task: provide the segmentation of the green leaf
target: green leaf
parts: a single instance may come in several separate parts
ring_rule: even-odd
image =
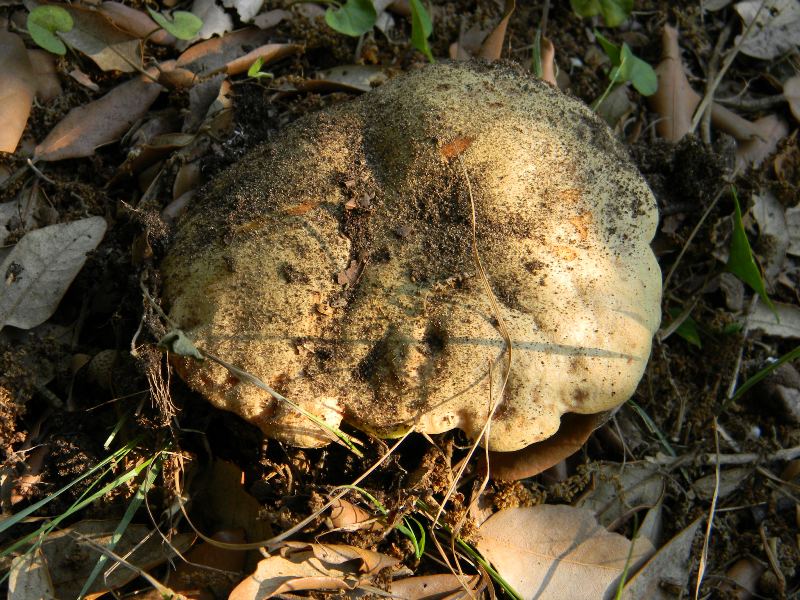
[[[689,315],[681,323],[675,331],[678,335],[691,344],[698,348],[702,348],[702,345],[696,321]],[[674,319],[678,318],[683,313],[682,309],[676,307],[669,310],[670,316]]]
[[[155,11],[148,7],[147,9],[150,15],[157,24],[175,37],[182,40],[192,40],[198,33],[203,25],[203,21],[191,12],[183,11],[173,11],[171,21],[163,14]]]
[[[26,26],[34,42],[45,50],[55,54],[66,55],[66,45],[57,37],[56,32],[69,32],[74,26],[73,20],[68,11],[61,7],[51,5],[37,6],[28,14]]]
[[[192,357],[202,361],[206,358],[196,347],[186,334],[181,329],[176,329],[169,332],[159,341],[158,345],[163,348],[177,355],[187,357]]]
[[[258,57],[248,69],[247,73],[248,77],[258,79],[263,78],[267,78],[271,79],[275,77],[271,72],[262,72],[261,68],[263,65],[264,61],[263,57]]]
[[[646,62],[634,55],[626,43],[624,43],[622,49],[623,60],[629,62],[629,80],[637,91],[644,96],[649,96],[654,94],[658,87],[658,83],[657,76],[653,68]]]
[[[591,17],[601,13],[607,26],[612,27],[616,27],[626,20],[630,15],[633,9],[633,0],[571,0],[571,5],[574,12],[582,17]]]
[[[348,0],[345,4],[335,9],[330,7],[326,10],[325,19],[328,25],[337,32],[350,36],[357,37],[371,30],[374,26],[377,19],[377,14],[374,6],[371,0]]]
[[[635,89],[645,96],[654,94],[658,86],[657,76],[653,68],[646,62],[635,55],[627,44],[623,43],[621,50],[599,33],[595,32],[596,37],[614,66],[609,74],[610,78],[618,83],[631,82]]]
[[[431,36],[433,29],[432,22],[429,14],[420,0],[410,0],[410,6],[412,18],[412,31],[411,40],[413,47],[423,53],[431,63],[435,62],[427,40]]]
[[[726,268],[756,292],[770,309],[775,310],[773,305],[767,294],[760,270],[756,263],[747,237],[743,226],[741,210],[736,189],[732,185],[731,189],[734,202],[734,219],[729,258]]]
[[[593,31],[596,38],[611,61],[612,65],[616,67],[620,66],[621,62],[620,51],[619,47],[614,44],[600,33],[596,30]]]

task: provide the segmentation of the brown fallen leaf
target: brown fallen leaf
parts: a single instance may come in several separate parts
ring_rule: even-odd
[[[0,30],[0,152],[14,152],[25,128],[36,89],[36,80],[30,60],[22,39],[16,34]]]
[[[483,42],[478,53],[478,58],[493,61],[499,60],[501,58],[507,27],[510,19],[515,9],[516,4],[515,0],[505,0],[505,6],[503,15],[500,21],[489,34]]]
[[[85,105],[74,108],[60,121],[40,144],[35,148],[34,155],[37,160],[51,161],[90,156],[94,153],[97,147],[116,141],[128,130],[133,123],[146,114],[149,108],[164,88],[143,76],[139,76],[119,85],[102,97]]]
[[[758,584],[759,580],[766,569],[762,563],[751,557],[746,557],[738,560],[726,571],[726,580],[720,583],[720,592],[727,594],[726,597],[736,600],[748,600],[754,596],[758,588]]]
[[[783,93],[788,103],[795,120],[800,121],[800,75],[796,75],[784,81],[783,88]]]
[[[178,57],[175,66],[189,70],[199,75],[204,76],[224,69],[226,64],[247,53],[250,48],[256,48],[268,42],[270,34],[257,28],[249,27],[225,35],[192,45]]]
[[[462,30],[457,41],[452,43],[449,48],[449,55],[452,60],[468,60],[477,55],[480,50],[482,44],[490,32],[483,29],[477,24],[476,24],[465,31]]]
[[[478,575],[468,576],[464,583],[454,574],[437,574],[431,575],[409,577],[393,581],[389,584],[389,590],[393,598],[404,600],[431,600],[445,598],[479,598],[489,582]]]
[[[249,541],[258,541],[267,539],[272,536],[271,526],[267,520],[262,517],[262,505],[243,488],[241,483],[242,471],[232,463],[217,459],[210,468],[204,468],[192,484],[191,494],[194,499],[193,510],[199,513],[205,523],[209,523],[214,530],[232,530],[241,529],[245,531]]]
[[[594,477],[592,488],[576,502],[576,506],[587,509],[594,513],[600,523],[606,526],[621,519],[635,507],[655,506],[664,495],[665,477],[658,465],[643,461],[624,464],[610,463],[602,463]]]
[[[274,9],[258,14],[253,20],[253,24],[259,28],[265,30],[276,26],[285,20],[291,18],[292,14],[291,12],[284,9]]]
[[[41,546],[41,564],[60,598],[78,598],[83,586],[101,555],[89,542],[108,547],[119,521],[109,520],[85,520],[50,534]],[[114,552],[143,570],[147,570],[164,562],[174,556],[175,551],[184,552],[194,539],[194,535],[184,534],[174,537],[168,546],[159,535],[150,535],[150,528],[137,524],[130,524],[114,547]],[[136,578],[138,574],[125,567],[113,569],[106,577],[101,576],[96,579],[85,597],[89,599],[97,598],[110,589],[115,589]],[[18,580],[18,586],[25,582]],[[28,598],[41,596],[24,596]]]
[[[660,137],[671,142],[676,142],[689,132],[694,111],[701,100],[691,87],[685,73],[681,59],[678,41],[678,30],[666,24],[662,31],[662,60],[655,69],[658,79],[658,87],[656,92],[648,98],[651,108],[661,117],[656,124],[656,129]]]
[[[534,507],[505,509],[494,514],[478,530],[476,547],[479,551],[522,598],[544,600],[594,600],[613,597],[618,579],[626,568],[635,569],[654,552],[651,543],[643,538],[632,542],[621,535],[609,532],[597,522],[590,511],[564,505],[539,505]]]
[[[702,519],[697,519],[657,551],[638,571],[631,569],[632,576],[625,585],[622,596],[623,600],[639,600],[645,598],[649,600],[671,600],[675,597],[665,584],[676,585],[684,589],[688,580],[691,564],[689,558],[694,538]]]
[[[116,26],[100,12],[79,7],[75,5],[60,5],[69,12],[74,24],[71,30],[59,33],[60,37],[71,47],[90,57],[103,71],[112,71],[133,72],[139,70],[143,67],[141,51],[141,41],[127,34]]]
[[[490,475],[495,478],[508,481],[522,479],[536,475],[557,464],[582,448],[588,438],[605,417],[605,413],[598,415],[565,414],[562,418],[560,427],[555,435],[543,441],[532,444],[524,449],[512,452],[489,452]]]
[[[94,92],[99,92],[100,88],[87,74],[78,68],[74,68],[69,72],[69,76],[73,78],[77,82],[81,85]]]
[[[662,138],[672,142],[677,142],[689,133],[694,112],[702,98],[690,87],[680,56],[677,29],[665,24],[662,33],[662,60],[656,69],[659,83],[658,89],[649,99],[652,109],[659,114],[660,119],[656,124],[656,130]],[[712,103],[711,120],[714,127],[731,135],[740,143],[738,154],[742,155],[741,164],[749,162],[756,164],[765,158],[771,151],[765,153],[767,146],[757,143],[778,137],[780,130],[774,126],[777,118],[771,115],[755,123],[748,121],[730,110],[716,103]]]
[[[342,91],[351,93],[356,92],[367,92],[388,80],[388,76],[384,67],[369,65],[343,65],[315,73],[315,78],[294,84],[296,89],[303,92],[321,93]]]
[[[338,499],[330,506],[330,517],[333,528],[341,530],[352,531],[363,529],[371,531],[380,531],[386,528],[378,522],[375,516],[354,504],[342,499]]]
[[[194,161],[183,164],[177,172],[173,185],[172,192],[173,201],[186,193],[197,189],[201,184],[201,170],[199,161]]]
[[[62,93],[62,90],[59,78],[54,55],[43,50],[28,49],[27,51],[32,67],[36,84],[36,97],[43,102],[48,102],[54,99]]]
[[[146,13],[118,2],[106,1],[101,4],[98,11],[120,29],[136,38],[145,39],[156,44],[171,46],[175,44],[176,38],[153,21],[151,17]]]
[[[298,53],[303,51],[304,47],[298,44],[282,43],[277,44],[269,44],[263,45],[251,51],[228,62],[221,67],[206,73],[208,75],[219,72],[223,72],[229,75],[236,75],[247,71],[256,60],[262,59],[263,65],[267,65],[292,54]]]
[[[752,124],[756,132],[756,136],[746,141],[740,141],[736,151],[737,164],[741,167],[751,165],[758,166],[775,151],[779,142],[788,135],[788,126],[783,120],[774,115],[768,115],[759,119]]]
[[[558,87],[555,64],[555,49],[553,43],[547,37],[542,37],[540,45],[541,51],[542,80],[547,82],[556,87]]]
[[[383,568],[395,566],[399,563],[398,559],[352,546],[294,543],[290,543],[281,549],[279,554],[271,556],[259,562],[256,571],[242,581],[230,594],[229,600],[259,600],[283,593],[311,590],[354,590],[363,580],[368,580]]]
[[[234,586],[233,581],[237,581],[246,567],[247,551],[222,548],[209,542],[204,541],[191,548],[185,555],[186,560],[179,563],[169,581],[171,590],[188,598],[202,600],[226,597]],[[229,544],[243,544],[247,541],[243,529],[221,531],[211,536],[212,540]],[[231,575],[238,575],[237,579],[232,579]]]

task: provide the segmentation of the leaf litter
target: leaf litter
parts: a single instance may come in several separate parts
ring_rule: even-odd
[[[259,83],[263,91],[258,110],[269,116],[262,119],[270,124],[260,130],[267,131],[269,127],[281,126],[275,124],[275,119],[284,121],[293,118],[292,111],[301,113],[317,105],[335,101],[336,95],[328,97],[318,95],[324,92],[365,92],[384,80],[383,74],[393,75],[399,65],[408,69],[409,63],[402,58],[402,63],[387,61],[386,56],[377,64],[365,58],[373,43],[372,33],[365,36],[361,56],[356,52],[356,60],[367,63],[348,67],[353,62],[353,47],[347,49],[347,60],[340,59],[341,54],[331,54],[329,60],[320,61],[311,42],[310,56],[300,54],[301,43],[306,41],[296,28],[297,16],[303,10],[313,16],[323,14],[319,7],[267,10],[259,14],[261,7],[245,1],[225,0],[222,5],[213,2],[195,2],[193,10],[207,10],[207,30],[199,38],[216,29],[222,36],[208,41],[181,45],[188,48],[173,64],[165,60],[159,65],[164,83],[171,77],[170,89],[188,91],[187,97],[196,99],[190,103],[190,110],[177,122],[166,118],[153,135],[125,138],[118,150],[123,152],[130,149],[129,162],[120,170],[118,182],[126,181],[126,176],[137,174],[149,167],[162,175],[141,179],[149,181],[153,192],[162,204],[171,199],[191,197],[199,183],[197,179],[198,172],[205,173],[210,165],[213,173],[217,161],[231,151],[224,138],[204,138],[202,147],[211,154],[200,158],[197,138],[180,133],[182,125],[190,131],[199,131],[213,121],[212,106],[227,97],[226,109],[233,116],[230,107],[238,102],[247,102],[248,90],[255,84],[242,79],[231,79],[236,73],[245,73],[252,63],[251,58],[261,56],[276,62],[291,56],[294,66],[280,65],[274,71],[278,80],[273,88]],[[677,536],[669,542],[637,572],[632,561],[620,556],[613,570],[617,577],[627,568],[627,581],[622,597],[668,597],[664,591],[671,587],[683,587],[688,580],[693,561],[689,558],[698,523],[681,520],[683,526],[690,525],[683,532],[677,531],[675,523],[665,522],[661,516],[665,505],[671,506],[669,477],[677,476],[677,472],[668,473],[657,465],[663,465],[665,459],[663,455],[657,457],[661,462],[596,464],[588,472],[576,471],[574,467],[596,457],[604,457],[606,453],[620,452],[627,457],[631,451],[643,457],[641,444],[647,444],[651,455],[654,448],[664,448],[664,441],[658,441],[658,436],[645,428],[637,434],[622,440],[622,449],[611,450],[614,434],[613,427],[608,423],[597,430],[586,445],[583,443],[594,429],[594,425],[587,427],[586,434],[564,430],[575,438],[564,446],[564,449],[552,456],[542,448],[541,452],[531,452],[522,462],[522,471],[510,472],[508,479],[525,478],[522,487],[507,487],[501,481],[492,481],[485,497],[495,501],[494,510],[503,506],[505,490],[518,490],[511,501],[523,504],[533,501],[526,493],[543,493],[548,501],[575,502],[576,506],[550,504],[530,508],[549,510],[551,507],[561,511],[575,522],[583,523],[597,535],[579,543],[591,549],[586,552],[600,554],[614,548],[631,548],[630,539],[636,529],[631,515],[645,516],[633,545],[634,549],[646,539],[658,548],[662,530]],[[301,499],[287,502],[298,489],[310,491],[307,481],[315,467],[310,465],[308,456],[324,465],[326,460],[313,454],[296,453],[279,460],[270,445],[272,455],[265,464],[280,465],[284,459],[288,469],[262,470],[261,474],[275,490],[283,490],[284,500],[278,499],[279,492],[270,492],[267,485],[259,488],[258,500],[243,490],[242,480],[252,481],[253,466],[247,474],[232,467],[230,476],[212,480],[213,495],[206,498],[218,497],[207,501],[199,500],[198,505],[206,503],[209,531],[223,531],[223,539],[237,543],[242,539],[222,527],[230,517],[226,517],[225,500],[239,496],[238,491],[241,491],[244,518],[235,525],[248,531],[255,523],[278,525],[282,530],[287,524],[296,521],[296,517],[304,516]],[[309,585],[313,589],[329,587],[351,589],[361,588],[364,592],[385,588],[395,590],[402,584],[415,590],[408,597],[418,597],[434,583],[441,586],[442,593],[459,593],[459,577],[445,573],[409,577],[414,571],[396,564],[390,567],[393,577],[401,577],[388,585],[385,580],[371,572],[363,573],[364,558],[350,558],[362,567],[354,572],[351,565],[341,571],[341,565],[314,545],[287,546],[263,562],[252,576],[241,581],[250,587],[240,591],[248,599],[255,590],[252,587],[257,578],[280,592],[297,593],[292,583],[281,582],[271,579],[277,571],[285,568],[296,578],[310,574],[305,570],[309,565],[323,565],[326,574],[317,580],[318,572],[312,575],[312,580],[302,579],[298,587]],[[67,117],[37,148],[37,160],[50,162],[48,174],[61,173],[54,162],[68,158],[93,157],[91,160],[107,160],[98,158],[97,148],[120,139],[132,126],[136,127],[151,116],[149,108],[164,91],[147,80],[131,79],[121,85],[125,86],[133,81],[145,81],[151,93],[137,97],[138,101],[126,106],[120,92],[120,98],[110,103],[113,107],[102,105]],[[753,191],[753,206],[751,212],[761,237],[754,245],[757,267],[764,269],[764,278],[774,286],[778,281],[794,281],[794,258],[799,252],[793,252],[797,244],[797,208],[786,202],[783,196],[770,195],[768,187]],[[514,15],[508,13],[508,4],[489,10],[490,17],[472,18],[471,15],[457,24],[447,24],[450,37],[443,42],[441,27],[448,17],[436,12],[432,37],[434,52],[439,52],[455,41],[463,41],[470,54],[477,53],[488,32],[487,24],[499,23],[509,29],[489,51],[493,59],[506,50],[519,59],[515,54],[518,39],[526,39],[530,32],[522,33],[515,21],[528,19],[528,22],[535,22],[543,16],[526,6],[518,6]],[[780,140],[791,128],[782,118],[784,115],[764,115],[762,112],[753,123],[721,107],[714,107],[713,122],[718,129],[734,132],[735,137],[741,141],[739,150],[741,166],[757,165],[770,155]],[[697,86],[697,76],[686,77],[686,67],[680,57],[676,31],[671,42],[672,65],[659,71],[659,84],[661,84],[662,70],[670,73],[662,77],[672,82],[664,88],[669,92],[672,85],[671,100],[667,102],[668,108],[655,108],[661,118],[654,121],[660,137],[675,142],[687,132],[693,111],[700,98],[691,90],[690,79]],[[149,34],[146,29],[155,23],[143,12],[116,3],[104,2],[100,10],[101,21],[88,37],[96,40],[107,34],[107,24],[115,23],[114,30],[126,30],[119,42],[107,41],[107,45],[121,43],[129,62],[141,67],[141,56],[148,56],[148,43],[166,44],[168,47],[175,42],[164,30],[156,31],[143,46],[141,40]],[[321,521],[330,518],[335,529],[342,529],[335,534],[360,537],[342,538],[346,542],[356,542],[341,544],[342,548],[356,549],[359,552],[358,544],[363,543],[365,547],[391,547],[374,541],[385,536],[387,540],[396,540],[396,534],[375,520],[369,512],[342,500],[335,505],[338,514],[335,520],[332,513],[330,517],[320,517]],[[797,337],[796,326],[797,306],[784,295],[779,298],[783,301],[774,303],[781,320],[761,302],[746,315],[746,329],[751,335],[766,336],[757,338],[763,346],[775,347],[775,340],[793,340]],[[619,94],[619,107],[606,116],[624,134],[632,122],[638,120],[641,126],[645,126],[637,98],[629,98],[622,87],[613,91]],[[20,219],[21,230],[15,224],[15,231],[7,233],[20,234],[42,224],[33,216],[29,206],[18,199],[10,201],[14,196],[6,197],[5,214],[17,213],[14,218]],[[584,86],[587,75],[573,65],[578,64],[558,54],[559,40],[562,40],[561,48],[570,48],[571,41],[564,43],[558,29],[551,24],[551,35],[557,42],[553,62],[558,62],[557,71],[564,72],[568,64],[572,80]],[[109,87],[109,82],[115,83],[114,74],[103,75],[96,70],[114,63],[104,62],[109,53],[102,49],[97,52],[88,47],[86,53],[94,52],[100,59],[96,69],[91,63],[84,63],[90,77],[111,94],[118,88]],[[783,32],[776,33],[774,23],[766,21],[759,34],[770,33],[757,39],[755,47],[772,51],[786,46]],[[736,511],[735,502],[741,500],[741,490],[733,484],[739,480],[737,474],[753,473],[752,469],[724,469],[722,474],[730,473],[730,485],[719,491],[720,501],[724,501],[729,493]],[[656,369],[664,369],[664,363],[657,355],[648,381],[662,396],[672,399],[673,394],[663,387],[663,378]],[[707,497],[708,471],[691,467],[692,479],[683,483],[689,485],[694,482],[700,497]],[[699,332],[707,345],[709,324],[707,307],[702,302],[699,309],[693,312]],[[357,285],[361,266],[358,262],[336,275],[342,285]],[[234,12],[243,23],[251,19],[258,27],[275,28],[279,35],[267,34],[259,28],[248,28],[238,32],[231,32]],[[794,109],[794,78],[783,75],[775,80],[784,82],[782,90],[791,110]],[[539,567],[557,574],[556,580],[568,566],[550,556]],[[225,568],[225,553],[197,560],[213,568]],[[392,36],[403,35],[403,12],[393,12],[394,29],[387,30]],[[161,239],[153,221],[149,221],[145,234],[157,249]],[[523,596],[554,580],[538,579],[529,584],[523,584]],[[687,369],[677,361],[668,366],[681,374],[677,386],[692,386],[686,381],[684,371]],[[605,532],[599,525],[592,525],[592,518],[605,525],[610,525],[625,531],[626,536]],[[664,408],[653,407],[658,422],[664,423],[670,420],[663,417],[670,404],[659,400]],[[698,32],[690,27],[685,42],[688,51],[697,40]],[[772,145],[760,148],[756,154],[748,154],[742,148],[751,142],[754,147],[772,141]],[[232,120],[219,130],[226,132],[224,136],[239,135]],[[131,186],[122,202],[135,204],[138,192]],[[309,80],[296,68],[297,63],[307,67],[307,73],[319,72],[317,79]],[[668,341],[673,356],[686,352],[684,347],[674,345],[683,342]],[[615,29],[604,29],[602,32],[616,43],[628,38],[614,37]],[[66,195],[56,193],[56,206],[63,211]],[[518,534],[511,544],[524,544],[529,532]],[[689,452],[680,440],[670,439],[679,452]],[[179,154],[196,153],[185,164],[177,159]],[[477,594],[482,588],[479,583],[482,576],[472,575]],[[294,97],[279,95],[278,90],[294,89]],[[205,83],[204,79],[214,73],[218,74],[213,83]],[[352,469],[343,459],[336,468]],[[791,155],[782,164],[785,173],[791,162]],[[125,42],[135,42],[137,54],[131,54],[132,44],[125,46]],[[733,436],[740,440],[745,438],[735,427]],[[473,32],[473,42],[467,42],[468,36],[459,32]],[[461,56],[465,54],[460,43],[454,47]],[[494,515],[505,519],[506,507]],[[172,102],[174,98],[165,94],[161,97],[165,102]],[[210,93],[202,94],[199,86],[206,85]],[[674,231],[685,236],[685,230],[679,225]],[[303,343],[298,346],[298,352],[309,351]],[[641,56],[655,57],[654,47],[650,47],[650,53]],[[3,380],[0,379],[0,401],[3,398]],[[49,193],[53,193],[46,181],[41,184]],[[438,471],[422,469],[429,477]],[[691,52],[686,53],[686,60],[691,63],[693,58]],[[309,82],[305,88],[298,82],[305,78]],[[231,572],[241,572],[238,561]],[[613,582],[604,589],[616,591]],[[196,547],[220,550],[212,545]],[[191,203],[181,209],[191,212]],[[211,444],[216,447],[219,442],[211,437]],[[226,594],[224,584],[217,593]],[[545,499],[542,496],[533,495],[539,502]],[[257,539],[268,537],[266,530]],[[517,36],[510,44],[508,35]],[[759,353],[749,346],[747,352]],[[756,480],[758,474],[744,480]],[[372,491],[380,495],[380,486]],[[591,571],[594,568],[590,563],[585,567]],[[633,16],[635,26],[642,26]],[[741,7],[737,4],[736,10],[741,14]],[[747,230],[747,235],[753,235],[754,231]],[[379,38],[377,46],[385,43]],[[697,427],[694,421],[688,428]],[[551,18],[557,23],[556,13]],[[397,510],[408,510],[408,505]],[[429,568],[429,572],[442,571]],[[75,69],[78,63],[70,62]],[[288,30],[295,35],[285,35]],[[221,88],[229,90],[224,95]],[[97,121],[98,116],[107,121]],[[785,209],[781,215],[778,207]],[[283,561],[293,562],[294,567]],[[102,102],[105,96],[94,102]],[[583,96],[593,97],[580,91]],[[238,553],[227,551],[231,556]],[[702,263],[696,261],[694,268]],[[458,499],[453,499],[454,508]],[[149,99],[156,89],[152,101]],[[746,483],[746,487],[757,483]],[[510,525],[505,528],[511,533]],[[657,186],[655,188],[661,202]],[[784,264],[779,266],[782,257]],[[582,453],[574,452],[583,449]]]

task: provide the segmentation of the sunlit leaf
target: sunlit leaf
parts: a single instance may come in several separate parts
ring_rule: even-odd
[[[56,36],[57,32],[69,32],[73,27],[73,20],[69,13],[62,7],[49,5],[35,7],[27,16],[27,29],[35,43],[46,50],[55,54],[62,55],[66,54],[66,45]]]
[[[350,36],[357,37],[371,30],[374,26],[377,19],[377,14],[374,6],[371,0],[347,0],[346,3],[338,8],[329,7],[325,14],[325,19],[328,25],[337,32]]]

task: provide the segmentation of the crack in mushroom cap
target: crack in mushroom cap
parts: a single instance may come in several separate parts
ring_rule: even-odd
[[[657,224],[657,208],[650,190],[611,131],[585,105],[508,65],[439,63],[402,76],[353,101],[304,117],[286,128],[279,138],[254,150],[207,186],[202,200],[180,224],[173,244],[163,263],[164,293],[172,317],[200,346],[262,379],[286,396],[334,426],[343,419],[358,428],[382,436],[396,436],[411,427],[432,434],[458,428],[477,439],[490,411],[490,364],[494,399],[501,402],[491,424],[490,450],[513,451],[553,435],[564,412],[588,414],[607,410],[629,399],[640,380],[660,317],[661,273],[649,245]],[[181,377],[218,407],[236,412],[272,437],[300,446],[322,445],[331,440],[316,425],[214,363],[175,359]],[[471,207],[462,161],[474,193],[478,250],[512,340],[513,360],[505,389],[500,389],[506,367],[505,344],[471,254]]]

